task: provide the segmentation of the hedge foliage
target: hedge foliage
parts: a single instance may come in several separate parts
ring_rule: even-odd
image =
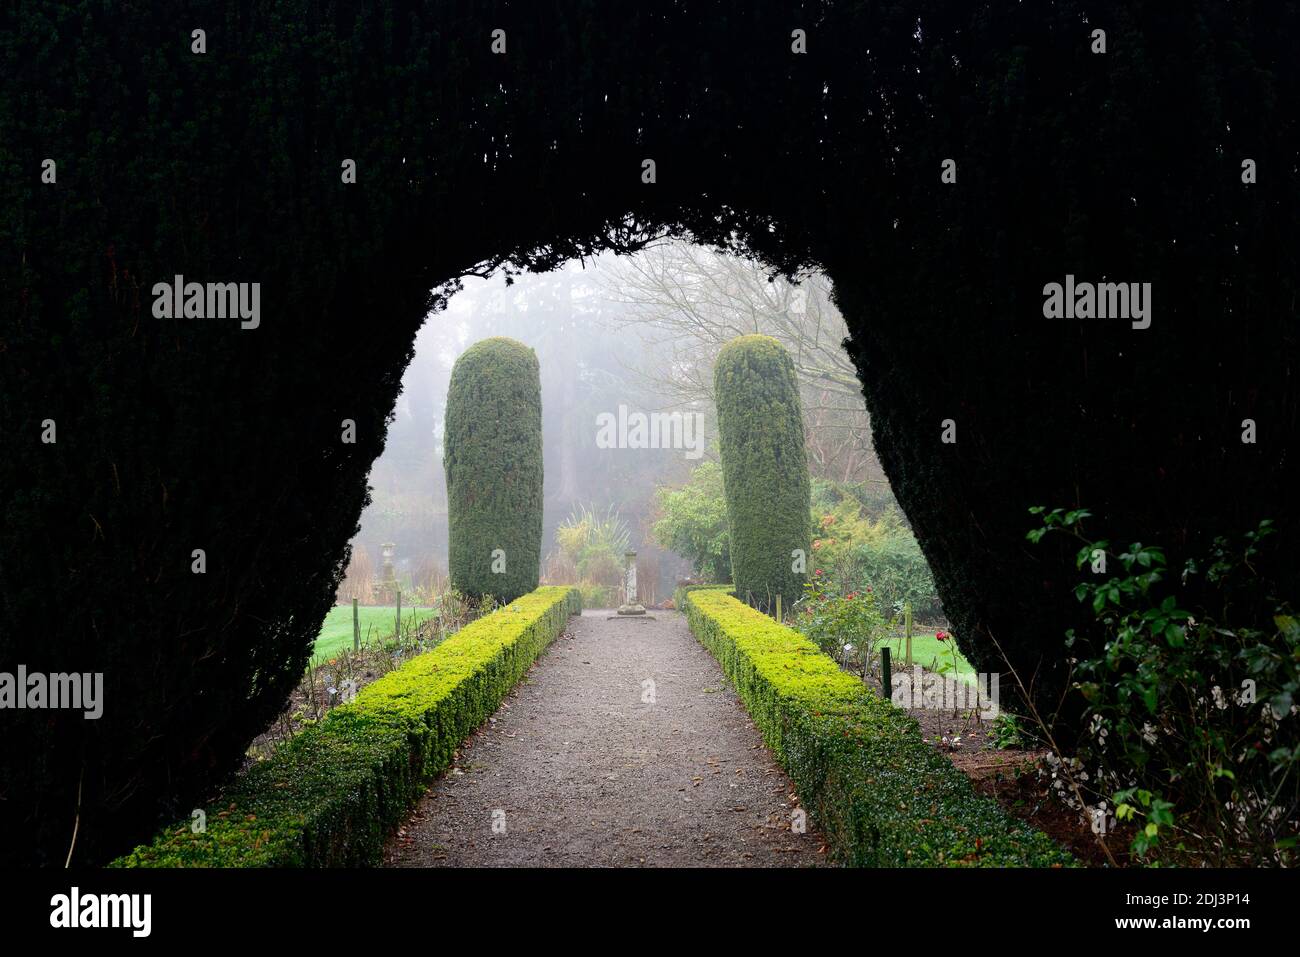
[[[183,821],[114,863],[122,867],[310,867],[371,865],[378,862],[386,835],[403,819],[432,777],[448,767],[459,744],[489,716],[581,605],[577,590],[547,585],[470,624],[438,646],[362,689],[353,702],[340,706],[287,742],[269,760],[254,767],[206,808],[206,831],[195,835],[190,821]]]
[[[778,760],[790,775],[805,806],[825,832],[833,859],[850,866],[1065,866],[1074,860],[1043,834],[1010,817],[994,801],[975,795],[968,778],[921,739],[916,721],[846,673],[804,637],[716,588],[687,592],[685,609],[692,632],[720,662]]]
[[[762,609],[770,608],[779,594],[787,607],[802,595],[806,574],[795,570],[795,550],[802,550],[805,569],[811,556],[810,490],[801,407],[794,365],[784,348],[772,336],[752,335],[736,338],[721,348],[713,371],[729,529],[732,577],[738,595]]]
[[[543,468],[540,369],[534,350],[515,340],[496,336],[474,344],[457,359],[451,375],[445,415],[445,460],[449,516],[449,570],[452,586],[478,599],[489,595],[507,602],[538,587],[543,517]]]
[[[715,590],[732,593],[734,589],[731,584],[697,584],[693,585],[679,585],[675,588],[673,597],[675,608],[684,611],[686,606],[686,597],[689,593],[700,590]]]
[[[213,4],[202,16],[209,52],[195,56],[171,0],[4,4],[0,40],[0,666],[104,673],[105,713],[10,711],[0,752],[0,863],[63,864],[80,807],[74,865],[109,860],[209,793],[284,706],[336,591],[417,331],[465,276],[512,264],[541,269],[669,233],[757,257],[788,274],[816,264],[832,279],[866,397],[877,453],[925,553],[964,653],[985,671],[1004,666],[991,637],[1053,708],[1070,671],[1060,632],[1092,624],[1074,597],[1073,550],[1024,547],[1028,505],[1084,501],[1123,540],[1170,542],[1170,567],[1269,515],[1287,542],[1276,577],[1289,595],[1300,585],[1300,497],[1292,493],[1300,417],[1296,379],[1300,177],[1289,174],[1300,140],[1300,4],[1185,0],[1173,16],[1165,4],[1096,0],[883,3],[819,0],[807,6],[809,56],[791,56],[788,2],[580,4],[549,0],[510,4],[508,26],[495,5],[435,0]],[[1043,285],[1070,272],[1083,280],[1151,281],[1156,294],[1153,325],[1042,319]],[[195,281],[261,283],[261,326],[152,318],[150,285],[178,274]],[[1087,33],[1104,23],[1111,52],[1093,55]],[[511,52],[494,56],[486,38],[504,24]],[[957,158],[958,184],[938,183],[942,158]],[[57,185],[40,181],[44,157],[58,159]],[[1260,442],[1239,441],[1245,417],[1259,422]],[[1259,183],[1241,183],[1243,158],[1258,161]],[[358,182],[340,182],[341,159],[357,160]],[[208,573],[191,573],[193,549],[206,549]],[[57,421],[57,445],[40,442],[43,420]],[[658,163],[658,185],[641,181],[646,157]],[[355,445],[339,441],[345,419],[357,424]],[[536,317],[565,335],[562,313]],[[938,441],[950,417],[958,442]]]

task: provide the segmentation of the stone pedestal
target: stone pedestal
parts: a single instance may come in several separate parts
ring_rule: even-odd
[[[391,604],[395,601],[398,585],[393,560],[395,552],[395,543],[387,542],[380,545],[382,562],[379,581],[377,587],[378,593],[377,597],[381,604]]]
[[[637,601],[636,562],[636,554],[633,550],[625,554],[626,569],[625,574],[625,603],[618,608],[615,617],[640,617],[653,619],[653,616],[647,615],[646,609]]]

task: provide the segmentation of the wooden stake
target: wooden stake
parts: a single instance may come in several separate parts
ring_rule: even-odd
[[[912,644],[913,632],[912,609],[909,601],[904,606],[905,628],[905,666],[910,669],[913,665]]]

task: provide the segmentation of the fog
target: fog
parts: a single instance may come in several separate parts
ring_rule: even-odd
[[[870,432],[853,366],[840,345],[847,333],[824,276],[810,275],[792,283],[742,259],[672,240],[623,258],[609,254],[548,273],[467,278],[443,311],[431,314],[419,332],[384,447],[371,472],[372,503],[364,512],[353,544],[354,560],[378,572],[381,544],[393,543],[395,572],[418,592],[446,578],[447,502],[442,456],[443,416],[453,363],[468,346],[490,336],[509,336],[535,349],[540,365],[543,413],[544,499],[543,576],[553,579],[566,577],[556,549],[556,527],[584,509],[625,524],[628,544],[638,551],[643,592],[664,594],[693,571],[692,562],[657,545],[652,526],[660,516],[655,489],[681,487],[698,465],[718,459],[711,369],[719,347],[735,336],[758,332],[773,335],[789,349],[801,379],[811,473],[837,482],[868,483],[889,492],[870,445]]]

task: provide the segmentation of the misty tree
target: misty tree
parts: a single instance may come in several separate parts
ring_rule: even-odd
[[[720,351],[715,368],[723,476],[729,526],[732,579],[737,596],[766,611],[773,607],[777,595],[788,605],[802,596],[811,541],[810,488],[796,376],[789,354],[773,337],[750,334],[733,340]]]
[[[651,450],[605,450],[597,447],[597,417],[604,413],[616,413],[620,404],[646,411],[668,406],[672,399],[629,371],[622,360],[624,343],[607,319],[622,307],[605,301],[597,289],[613,258],[602,257],[545,273],[514,275],[504,269],[489,277],[470,276],[450,298],[446,309],[421,328],[384,449],[371,471],[372,501],[365,511],[355,543],[373,552],[381,541],[398,540],[400,558],[422,572],[429,563],[443,567],[447,548],[445,472],[442,465],[444,409],[452,367],[458,356],[477,340],[502,335],[525,343],[538,354],[542,395],[545,487],[542,549],[549,550],[557,527],[577,508],[592,503],[618,507],[634,532],[646,563],[660,555],[651,534],[655,486],[685,480],[693,463],[680,452]]]
[[[794,281],[750,260],[675,240],[653,244],[641,253],[622,259],[599,276],[604,297],[622,307],[611,315],[611,323],[635,333],[640,343],[632,370],[683,405],[713,405],[713,364],[721,347],[736,337],[749,334],[770,335],[785,347],[793,362],[799,385],[810,466],[815,476],[840,481],[870,481],[883,486],[886,482],[872,447],[870,425],[855,368],[842,343],[849,335],[845,321],[832,300],[830,281],[820,272],[808,271]]]
[[[547,480],[545,504],[547,536],[578,506],[593,502],[618,506],[635,529],[640,543],[646,540],[644,520],[656,483],[685,478],[691,463],[682,456],[642,450],[605,451],[597,447],[597,417],[603,413],[616,413],[620,404],[647,410],[661,407],[672,401],[660,389],[630,373],[624,361],[624,344],[610,326],[620,307],[598,295],[600,278],[610,267],[607,258],[581,265],[576,263],[549,273],[499,277],[481,285],[467,287],[457,298],[465,297],[465,307],[457,311],[455,299],[449,312],[457,320],[442,339],[454,356],[468,337],[497,336],[516,338],[534,348],[540,361],[546,441],[544,451]]]
[[[506,603],[538,587],[542,524],[542,425],[539,368],[536,353],[520,342],[500,337],[480,341],[461,355],[453,370],[447,401],[445,459],[449,507],[449,570],[453,587],[473,597],[492,596]]]

